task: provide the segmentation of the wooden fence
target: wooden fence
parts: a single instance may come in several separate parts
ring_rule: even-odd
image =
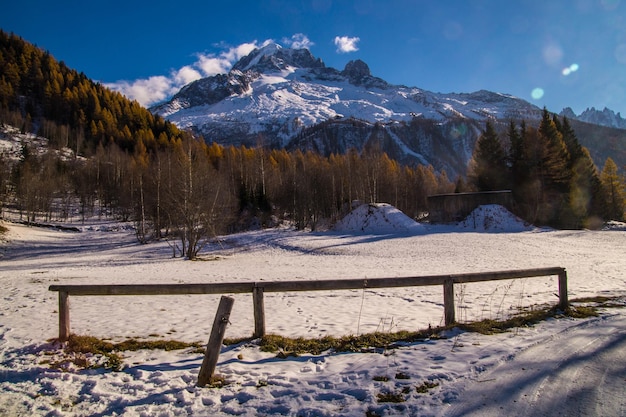
[[[50,285],[49,290],[59,292],[59,341],[67,341],[70,335],[70,313],[69,296],[102,296],[125,295],[134,296],[159,295],[206,294],[223,294],[252,293],[255,328],[254,337],[261,337],[266,334],[264,300],[264,293],[275,292],[320,291],[408,287],[443,285],[444,313],[445,325],[455,324],[454,284],[460,284],[487,281],[549,276],[558,276],[559,307],[564,308],[568,307],[567,280],[566,269],[559,267],[544,268],[443,275],[386,278],[317,280],[309,281],[275,281],[195,284],[153,284],[121,285]]]

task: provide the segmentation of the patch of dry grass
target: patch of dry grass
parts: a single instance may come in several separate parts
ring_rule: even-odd
[[[453,325],[412,332],[408,331],[370,333],[357,336],[351,335],[337,338],[329,336],[315,339],[299,338],[291,338],[275,335],[266,335],[260,341],[261,350],[268,352],[278,352],[277,356],[283,358],[294,356],[304,353],[317,354],[331,350],[335,352],[358,352],[369,351],[373,349],[389,349],[400,343],[407,343],[440,338],[441,331],[456,327],[465,331],[478,333],[487,335],[504,332],[514,328],[532,326],[549,318],[565,317],[586,318],[599,315],[595,306],[576,306],[572,305],[563,311],[556,307],[548,307],[524,312],[504,320],[493,320],[489,319],[480,321]]]
[[[144,349],[151,350],[163,350],[167,351],[191,348],[195,348],[194,353],[203,347],[198,343],[189,343],[172,340],[166,340],[144,341],[133,339],[126,340],[118,343],[114,343],[91,336],[84,336],[72,334],[67,342],[64,346],[63,351],[65,356],[62,360],[49,362],[52,367],[60,369],[68,368],[69,364],[73,364],[77,368],[82,369],[98,367],[103,367],[107,369],[120,370],[123,368],[123,358],[120,352],[129,351],[135,351]]]

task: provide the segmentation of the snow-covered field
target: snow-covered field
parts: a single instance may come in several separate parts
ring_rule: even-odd
[[[335,231],[310,233],[284,228],[224,236],[202,251],[202,262],[171,258],[172,251],[166,242],[139,246],[132,231],[107,223],[79,225],[80,234],[4,223],[9,230],[0,246],[0,415],[15,416],[207,416],[222,415],[356,416],[393,415],[428,416],[468,414],[498,415],[498,408],[481,410],[493,391],[501,392],[498,405],[512,406],[518,396],[532,395],[536,404],[551,391],[557,371],[534,375],[530,394],[502,388],[504,383],[519,388],[522,369],[559,369],[566,354],[590,354],[610,342],[624,346],[626,315],[621,309],[606,309],[599,318],[581,319],[561,318],[491,337],[451,330],[445,339],[434,339],[370,353],[326,353],[279,359],[250,342],[222,349],[217,371],[230,383],[224,388],[199,388],[195,386],[203,355],[190,350],[123,352],[125,367],[121,372],[98,369],[59,372],[46,364],[59,353],[48,340],[58,336],[57,294],[47,291],[50,284],[159,283],[205,283],[243,281],[392,277],[562,266],[568,270],[570,298],[593,296],[626,296],[626,228],[613,222],[609,231],[554,231],[527,226],[499,207],[483,206],[462,223],[452,226],[418,225],[390,206],[378,205],[358,210]],[[379,331],[415,330],[443,324],[443,288],[436,287],[272,294],[265,294],[267,332],[286,336],[338,336]],[[71,297],[71,326],[74,333],[121,341],[127,338],[166,339],[207,343],[219,295],[173,296]],[[499,319],[521,308],[558,303],[556,276],[456,286],[457,320]],[[613,391],[600,410],[607,415],[625,415],[625,361],[603,356],[603,364],[616,372],[600,374]],[[251,336],[253,329],[251,295],[234,295],[235,301],[226,337]],[[405,402],[379,402],[378,394],[397,393]],[[415,389],[427,382],[431,386],[424,394]],[[542,364],[530,364],[535,356],[541,356]],[[602,386],[602,381],[591,380],[591,386]]]

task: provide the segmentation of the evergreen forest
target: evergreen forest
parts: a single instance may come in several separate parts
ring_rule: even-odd
[[[326,157],[313,152],[290,151],[255,147],[225,147],[183,131],[136,103],[56,61],[50,54],[12,34],[0,32],[0,123],[18,128],[22,134],[35,134],[48,139],[47,151],[41,152],[25,140],[18,159],[0,153],[0,210],[14,209],[25,222],[61,222],[76,216],[105,216],[134,222],[138,240],[145,243],[155,239],[172,239],[174,254],[194,259],[208,237],[253,227],[271,226],[288,219],[299,229],[314,229],[331,223],[350,209],[352,202],[388,202],[415,219],[428,212],[427,196],[455,192],[512,189],[517,214],[532,223],[565,228],[587,227],[607,219],[624,220],[625,181],[614,161],[608,159],[600,173],[568,122],[545,111],[539,127],[528,126],[522,121],[512,121],[500,134],[490,121],[476,144],[467,178],[449,179],[445,172],[436,172],[432,166],[402,166],[377,149],[354,150]]]
[[[626,182],[612,158],[608,157],[601,172],[597,169],[587,149],[580,144],[566,117],[561,119],[545,110],[538,127],[527,126],[523,121],[518,125],[512,120],[505,134],[498,134],[492,122],[487,120],[485,130],[477,141],[468,169],[468,181],[471,189],[478,191],[511,190],[517,215],[533,224],[572,229],[587,227],[596,227],[605,220],[624,220]]]

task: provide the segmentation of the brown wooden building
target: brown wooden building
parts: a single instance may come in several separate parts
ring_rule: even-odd
[[[429,216],[430,221],[434,223],[447,223],[459,221],[465,219],[473,210],[482,205],[496,204],[501,205],[508,209],[509,211],[513,211],[513,203],[512,192],[509,190],[463,193],[441,194],[428,196]]]

